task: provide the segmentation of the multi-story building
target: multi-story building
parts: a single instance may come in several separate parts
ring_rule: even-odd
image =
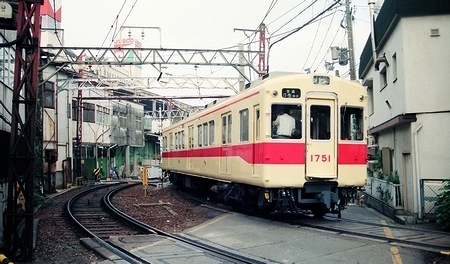
[[[438,0],[423,1],[413,0],[385,0],[375,20],[373,35],[368,39],[360,58],[359,75],[368,89],[369,109],[369,133],[372,137],[369,143],[377,149],[378,160],[382,163],[381,173],[385,175],[398,175],[401,188],[399,192],[389,197],[397,199],[399,206],[407,216],[406,221],[420,220],[432,216],[436,197],[443,180],[450,178],[450,152],[448,147],[450,143],[450,76],[447,71],[450,67],[450,2]]]

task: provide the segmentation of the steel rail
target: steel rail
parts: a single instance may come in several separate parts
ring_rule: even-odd
[[[258,260],[247,257],[224,250],[220,249],[216,247],[186,238],[181,236],[166,232],[141,222],[129,216],[113,205],[111,201],[113,196],[121,189],[114,189],[104,197],[104,202],[109,204],[105,205],[115,214],[126,219],[132,223],[138,224],[144,228],[148,228],[154,232],[158,235],[170,238],[175,240],[201,249],[207,252],[216,256],[230,260],[234,263],[245,263],[260,264],[265,263]]]
[[[116,184],[100,185],[96,186],[89,189],[76,195],[66,202],[66,209],[69,215],[74,222],[78,226],[94,241],[114,254],[127,261],[132,264],[137,263],[135,264],[144,263],[149,263],[146,262],[138,256],[133,254],[130,252],[124,252],[118,249],[102,239],[96,235],[90,230],[87,228],[78,220],[73,211],[74,206],[76,201],[82,197],[101,188],[105,188],[116,185],[123,185],[120,183],[114,183]]]

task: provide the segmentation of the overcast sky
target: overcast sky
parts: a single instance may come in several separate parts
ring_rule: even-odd
[[[254,42],[249,46],[254,50],[259,50],[258,37],[255,33],[235,29],[257,29],[261,22],[266,23],[268,30],[267,37],[271,35],[270,44],[284,36],[289,32],[300,27],[334,3],[334,0],[273,0],[230,0],[224,1],[212,0],[85,0],[62,0],[62,24],[65,46],[88,47],[111,47],[114,33],[119,38],[120,27],[144,27],[145,37],[142,41],[144,47],[157,47],[161,44],[163,48],[222,49],[227,48],[236,49],[238,44],[242,42],[247,49],[249,40]],[[309,25],[274,45],[270,50],[269,59],[270,72],[277,71],[305,72],[306,67],[318,72],[326,72],[325,61],[331,61],[330,46],[348,47],[347,36],[341,22],[344,18],[345,7],[343,6],[325,13],[323,18]],[[360,53],[370,33],[369,18],[369,8],[366,0],[353,0],[351,6],[354,10],[353,32],[356,65],[358,65]],[[185,65],[182,69],[185,74],[199,74],[193,65]],[[335,65],[344,78],[348,78],[348,66]],[[213,73],[224,71],[228,73],[231,69],[208,68],[207,72]],[[141,39],[141,29],[132,29],[133,37]],[[122,37],[127,37],[129,29],[122,29]],[[160,28],[161,35],[157,29],[147,29],[151,27]],[[344,4],[346,0],[340,0]]]

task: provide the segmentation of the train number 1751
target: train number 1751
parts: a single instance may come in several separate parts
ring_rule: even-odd
[[[313,162],[330,162],[331,160],[331,158],[329,154],[328,155],[326,154],[314,154],[310,155],[310,161]]]

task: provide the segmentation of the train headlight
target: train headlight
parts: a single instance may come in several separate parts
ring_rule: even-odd
[[[272,96],[276,97],[278,95],[278,91],[277,90],[273,90],[275,91],[272,91]]]
[[[264,194],[265,199],[268,200],[270,199],[270,195],[268,191],[267,190]]]
[[[359,100],[362,102],[364,99],[364,95],[360,95]]]

